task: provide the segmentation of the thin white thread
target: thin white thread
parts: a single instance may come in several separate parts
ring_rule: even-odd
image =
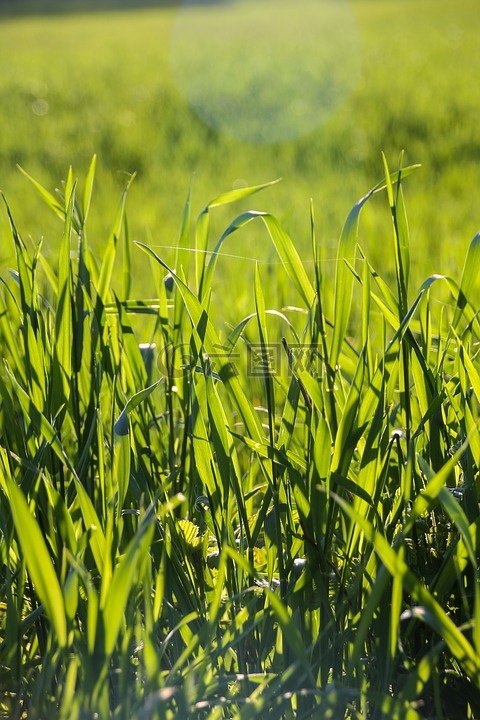
[[[243,260],[271,266],[288,264],[281,261],[268,261],[246,256],[243,256],[220,252],[215,253],[220,257],[225,258]],[[150,244],[149,247],[167,250],[178,250],[183,252],[187,252],[213,255],[215,254],[213,250],[203,250],[195,248],[180,248],[177,246],[169,246],[158,244]],[[431,296],[430,302],[449,308],[454,308],[455,304],[446,302]],[[328,259],[320,260],[320,264],[333,263],[337,263],[337,258]],[[312,265],[315,261],[312,259],[300,259],[301,264],[308,264]],[[355,262],[355,260],[364,260],[361,258],[345,258],[350,262]]]
[[[251,262],[255,262],[266,265],[278,265],[291,264],[281,261],[269,261],[251,257],[219,252],[216,253],[212,250],[203,250],[195,248],[178,248],[178,246],[168,246],[156,244],[149,244],[149,247],[167,250],[177,250],[181,252],[187,252],[212,255],[216,254],[218,257],[250,261]],[[300,262],[303,264],[314,264],[314,259],[304,259],[300,258]],[[333,263],[337,261],[336,257],[331,259],[321,260],[320,263]],[[354,262],[355,258],[350,258],[349,261]]]

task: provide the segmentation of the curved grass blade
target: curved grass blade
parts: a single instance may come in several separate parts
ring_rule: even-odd
[[[474,236],[471,242],[466,255],[460,286],[456,308],[453,320],[453,327],[456,331],[462,316],[468,304],[472,302],[472,297],[477,289],[479,284],[480,250],[480,232]]]
[[[60,219],[64,220],[65,218],[66,212],[64,208],[54,195],[47,190],[21,167],[17,163],[17,167],[22,174],[33,184],[39,194],[46,203],[55,213]]]
[[[277,180],[255,186],[233,190],[218,196],[207,204],[200,214],[197,223],[195,235],[196,257],[196,272],[197,284],[199,292],[199,298],[203,298],[204,294],[208,291],[208,287],[205,282],[205,272],[206,254],[208,242],[209,227],[210,223],[209,216],[210,209],[235,202],[246,198],[280,181],[278,178]]]
[[[331,367],[334,371],[338,363],[341,349],[347,330],[350,314],[353,291],[354,276],[349,269],[347,263],[355,259],[359,217],[362,208],[374,193],[373,189],[359,200],[349,213],[341,234],[337,256],[334,305],[333,334],[329,356]]]

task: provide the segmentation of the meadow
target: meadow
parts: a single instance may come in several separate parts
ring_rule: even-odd
[[[352,1],[361,39],[361,67],[355,86],[330,118],[302,137],[270,143],[240,140],[204,123],[189,105],[169,71],[169,44],[178,16],[176,7],[90,14],[3,16],[0,28],[0,93],[2,218],[0,324],[0,717],[71,720],[103,719],[340,718],[471,719],[480,717],[479,469],[480,465],[479,264],[478,156],[479,152],[476,33],[479,22],[475,2]]]
[[[477,117],[480,110],[478,36],[480,22],[476,0],[411,2],[407,0],[354,0],[347,5],[357,28],[359,48],[357,80],[334,114],[302,136],[272,143],[247,142],[208,126],[196,115],[175,79],[170,59],[178,6],[80,14],[1,17],[0,32],[0,188],[7,195],[25,236],[32,235],[34,242],[45,236],[44,251],[55,253],[62,229],[54,220],[40,228],[37,219],[41,208],[29,194],[28,185],[15,167],[19,164],[53,192],[71,162],[75,172],[83,176],[94,153],[99,157],[99,180],[91,223],[92,246],[100,255],[127,173],[138,173],[129,198],[132,237],[158,245],[170,260],[180,232],[179,220],[193,173],[192,207],[196,216],[211,198],[232,188],[284,178],[269,199],[269,210],[279,217],[293,236],[301,254],[308,249],[308,207],[312,197],[317,209],[318,236],[327,265],[333,262],[342,225],[355,196],[378,181],[381,150],[392,159],[405,149],[408,162],[422,164],[409,205],[417,253],[412,271],[417,283],[436,270],[455,272],[477,227],[479,136]],[[364,237],[373,258],[382,258],[384,217],[381,202],[374,211],[367,210],[364,221],[368,230]],[[221,267],[226,285],[242,271],[252,278],[253,264],[230,260]],[[268,248],[244,239],[242,251],[233,253],[269,262]],[[3,209],[0,221],[4,266],[13,250]],[[286,56],[279,71],[294,63],[293,50],[284,43]],[[227,216],[220,216],[216,232],[221,235]],[[201,36],[192,38],[192,48],[203,47]],[[299,69],[308,68],[309,58],[304,57]],[[232,87],[237,79],[232,68]],[[216,13],[215,6],[204,12]]]

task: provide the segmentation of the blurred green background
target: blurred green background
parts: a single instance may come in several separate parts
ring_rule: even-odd
[[[15,167],[19,164],[51,190],[59,186],[71,163],[81,179],[94,153],[98,154],[98,174],[91,220],[90,241],[99,257],[129,172],[138,172],[127,204],[131,237],[153,245],[171,263],[190,179],[194,173],[192,205],[195,216],[211,197],[230,189],[282,177],[284,181],[248,202],[248,206],[275,213],[284,223],[305,258],[309,253],[309,201],[314,199],[318,238],[327,274],[344,219],[353,204],[382,176],[381,150],[394,166],[402,148],[409,163],[422,163],[422,169],[406,181],[415,283],[434,271],[459,276],[467,245],[480,225],[480,89],[480,16],[477,0],[344,0],[359,32],[358,75],[350,92],[319,126],[291,140],[258,143],[231,136],[199,118],[171,71],[172,42],[182,3],[109,1],[27,2],[0,1],[0,184],[23,236],[44,241],[44,251],[53,255],[61,233],[61,222],[49,216],[33,188]],[[385,198],[376,198],[364,213],[360,243],[383,272],[394,267]],[[265,262],[265,274],[277,272],[269,244],[260,227],[233,239],[224,252]],[[218,269],[227,288],[232,279],[244,274],[245,303],[251,295],[250,276],[254,263],[231,257],[222,259]],[[4,208],[0,209],[1,269],[8,268],[12,251]],[[304,64],[313,61],[311,44],[305,52],[302,37],[286,45],[281,69],[297,59],[287,53],[305,53]],[[145,257],[134,251],[134,288],[145,294],[150,281],[140,269]],[[205,25],[198,24],[198,37],[191,37],[192,53],[206,51]],[[214,222],[212,244],[233,216],[221,211]],[[200,9],[207,14],[221,11],[211,2]],[[261,28],[267,39],[273,28],[265,21]],[[228,72],[234,87],[236,78],[230,65]]]

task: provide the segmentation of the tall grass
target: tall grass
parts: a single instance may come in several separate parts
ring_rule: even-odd
[[[480,625],[478,469],[480,465],[477,276],[480,235],[472,239],[460,277],[430,276],[419,288],[411,287],[409,233],[402,187],[412,168],[385,169],[385,179],[352,207],[338,245],[334,287],[325,279],[311,207],[312,274],[307,271],[281,221],[266,212],[240,212],[212,246],[210,220],[219,208],[250,198],[266,185],[219,194],[194,221],[187,198],[174,269],[148,244],[131,245],[126,213],[127,184],[100,264],[90,250],[88,223],[95,172],[94,159],[81,189],[70,170],[60,198],[34,182],[44,201],[63,221],[63,237],[55,265],[22,239],[9,212],[16,266],[2,282],[0,317],[1,372],[0,511],[0,715],[10,718],[294,718],[480,718]],[[256,269],[252,291],[255,310],[224,331],[212,319],[216,263],[233,234],[244,237],[254,229],[270,241],[283,268],[274,280],[288,303],[279,308],[267,304],[272,291],[261,267]],[[395,284],[386,281],[358,246],[358,224],[363,208],[377,192],[385,195],[392,219],[392,241],[385,253],[395,258]],[[141,254],[143,274],[155,278],[156,298],[132,298],[130,281],[132,253]],[[121,290],[112,290],[119,255],[123,262]],[[224,302],[235,303],[236,287]]]

